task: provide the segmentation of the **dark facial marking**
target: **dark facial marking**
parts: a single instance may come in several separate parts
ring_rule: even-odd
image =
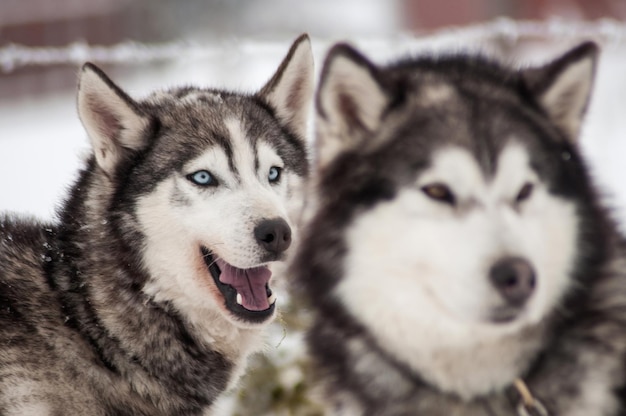
[[[173,206],[183,207],[191,205],[191,201],[189,199],[180,188],[178,183],[175,183],[174,188],[170,196],[170,201]]]

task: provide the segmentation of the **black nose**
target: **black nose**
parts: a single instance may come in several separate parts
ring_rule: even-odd
[[[275,219],[263,220],[255,227],[254,232],[255,237],[259,244],[271,253],[277,255],[282,253],[290,246],[291,240],[291,229],[285,220],[281,218],[277,218]]]
[[[492,283],[506,301],[513,306],[522,306],[529,298],[532,294],[534,290],[536,282],[535,273],[531,264],[525,259],[518,257],[508,257],[500,260],[494,264],[491,268],[489,276]]]

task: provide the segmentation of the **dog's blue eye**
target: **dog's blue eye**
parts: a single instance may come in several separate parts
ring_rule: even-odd
[[[217,181],[210,172],[205,170],[201,170],[187,176],[188,179],[194,183],[201,186],[217,186]]]
[[[270,183],[275,183],[279,181],[281,176],[282,169],[274,166],[270,168],[268,175],[268,179]]]

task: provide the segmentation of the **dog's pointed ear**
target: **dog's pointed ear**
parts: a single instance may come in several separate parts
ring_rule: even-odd
[[[583,117],[587,109],[592,90],[599,50],[597,45],[592,42],[586,42],[572,49],[556,60],[544,66],[523,71],[523,75],[525,82],[553,123],[563,131],[572,142],[578,138]]]
[[[107,175],[112,176],[119,161],[126,157],[130,152],[138,150],[145,146],[146,132],[150,124],[150,118],[143,114],[136,102],[117,86],[97,67],[90,63],[85,63],[80,71],[78,93],[77,99],[79,116],[91,142],[97,163]]]
[[[316,161],[319,167],[325,166],[344,150],[361,145],[363,137],[370,134],[379,127],[383,114],[390,101],[389,95],[379,79],[379,72],[375,65],[349,45],[345,44],[339,44],[332,47],[326,58],[322,71],[316,99]]]
[[[307,34],[303,34],[296,39],[274,75],[257,94],[268,103],[275,111],[278,118],[294,133],[303,141],[307,138],[307,124],[314,84],[314,66],[310,40]]]

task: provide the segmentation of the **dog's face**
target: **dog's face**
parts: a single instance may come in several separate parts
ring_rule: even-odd
[[[159,281],[155,280],[149,289],[160,293],[165,285],[186,293],[178,298],[201,305],[214,304],[227,317],[242,325],[266,322],[274,313],[275,296],[270,287],[271,268],[273,263],[285,259],[295,233],[289,208],[300,199],[299,190],[306,171],[306,158],[302,142],[288,141],[280,125],[265,112],[234,97],[235,103],[225,96],[221,111],[209,118],[211,123],[195,130],[204,130],[201,136],[211,138],[199,147],[196,140],[194,156],[175,169],[164,172],[165,176],[153,191],[139,197],[137,205],[137,218],[146,233],[145,263],[148,268],[163,267],[164,261],[172,270],[172,277]],[[180,146],[180,130],[173,130],[172,137],[163,139],[163,149],[155,149],[151,155],[178,154],[170,145]],[[158,159],[145,164],[148,176],[161,168]],[[184,125],[182,115],[170,121],[178,126]],[[150,274],[158,276],[158,269]]]
[[[253,142],[248,139],[249,131],[243,131],[238,118],[225,119],[229,149],[218,145],[210,147],[196,158],[186,163],[178,174],[171,177],[171,185],[162,185],[168,188],[168,208],[177,211],[180,221],[198,241],[202,241],[211,254],[240,269],[247,269],[271,262],[283,260],[292,238],[290,220],[287,211],[290,197],[289,192],[300,185],[303,164],[301,155],[294,159],[280,152],[271,142],[262,137]],[[294,147],[291,153],[301,150]],[[273,134],[281,135],[280,130]]]
[[[466,397],[508,384],[526,365],[523,358],[538,344],[536,337],[523,338],[553,315],[574,284],[583,233],[579,218],[591,193],[574,143],[588,99],[594,68],[596,48],[588,43],[546,67],[515,72],[480,59],[466,57],[404,62],[382,70],[343,44],[331,50],[323,71],[317,99],[318,209],[301,249],[304,256],[328,264],[329,281],[305,281],[311,292],[334,299],[378,340],[378,346],[440,387]],[[511,356],[482,364],[483,353],[493,356],[505,352]],[[462,362],[475,359],[478,367],[459,376],[468,367]],[[343,256],[323,252],[325,244]],[[488,375],[492,365],[498,368]]]
[[[467,331],[509,331],[536,324],[549,313],[571,284],[570,274],[575,262],[577,235],[577,216],[574,202],[553,194],[533,165],[531,156],[524,145],[512,139],[498,154],[493,172],[487,174],[472,152],[462,147],[443,146],[432,154],[425,168],[416,173],[415,179],[396,188],[393,199],[380,202],[356,218],[348,229],[347,244],[350,248],[345,265],[347,275],[359,277],[342,280],[336,290],[350,307],[378,322],[381,312],[380,307],[363,308],[362,305],[375,305],[378,301],[393,302],[393,308],[384,308],[390,313],[399,312],[406,332],[444,332],[447,344],[467,342]]]
[[[139,103],[133,102],[98,71],[88,67],[83,70],[79,98],[79,111],[93,143],[96,160],[105,177],[122,188],[117,191],[126,222],[135,224],[141,235],[140,248],[144,268],[151,276],[142,289],[156,300],[172,304],[193,322],[207,321],[206,311],[213,311],[239,327],[252,327],[268,322],[275,314],[275,297],[270,286],[273,263],[285,260],[295,232],[292,216],[301,198],[300,188],[307,171],[305,136],[308,105],[312,88],[312,60],[308,38],[302,37],[295,42],[279,70],[263,89],[253,96],[220,91],[185,88],[156,93]]]

